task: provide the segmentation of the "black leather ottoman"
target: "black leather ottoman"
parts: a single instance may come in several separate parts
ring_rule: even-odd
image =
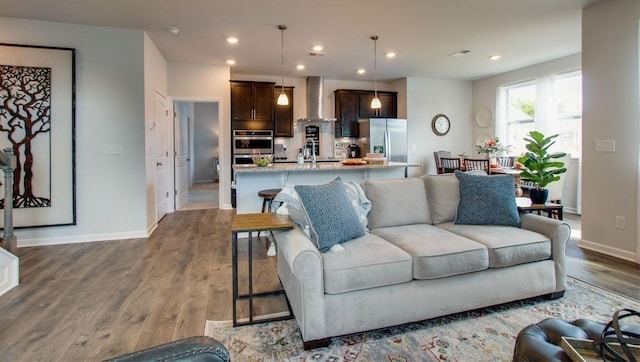
[[[605,324],[585,319],[580,319],[573,321],[569,321],[552,318],[547,318],[535,324],[530,325],[519,332],[516,341],[513,360],[517,362],[530,361],[572,361],[564,352],[560,344],[562,336],[575,338],[595,340],[599,338],[605,326]]]
[[[230,358],[227,349],[220,342],[213,338],[202,336],[198,337],[193,337],[171,342],[108,360],[104,362],[144,362],[167,361],[194,362],[229,362]]]

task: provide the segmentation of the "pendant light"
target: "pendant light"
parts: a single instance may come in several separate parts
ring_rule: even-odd
[[[281,77],[282,75],[281,82],[282,86],[281,90],[281,94],[279,96],[277,100],[277,104],[280,105],[288,105],[289,101],[287,96],[284,91],[284,41],[283,36],[284,38],[284,32],[287,28],[287,26],[285,25],[278,25],[277,29],[281,30],[281,47],[282,51],[281,64]]]
[[[377,93],[377,44],[378,36],[374,35],[370,37],[374,42],[374,97],[371,102],[371,108],[374,109],[380,109],[381,107],[381,103]]]

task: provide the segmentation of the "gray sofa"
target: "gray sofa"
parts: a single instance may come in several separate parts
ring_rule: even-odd
[[[362,236],[341,244],[344,250],[321,253],[300,228],[274,232],[278,253],[278,273],[302,335],[305,349],[328,345],[330,337],[407,323],[542,295],[552,298],[562,297],[566,286],[565,246],[570,234],[570,226],[560,221],[530,214],[521,214],[521,227],[486,225],[462,225],[454,223],[458,202],[458,180],[454,174],[387,180],[365,180],[361,185],[372,206],[367,218],[369,231]]]

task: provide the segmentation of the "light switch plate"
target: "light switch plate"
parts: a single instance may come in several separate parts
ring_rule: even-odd
[[[595,151],[598,152],[615,152],[615,140],[596,140],[595,143]]]
[[[121,144],[103,144],[103,154],[108,155],[119,155],[123,154],[123,145]]]

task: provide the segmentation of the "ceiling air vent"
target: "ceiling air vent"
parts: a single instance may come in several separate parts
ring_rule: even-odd
[[[312,51],[307,54],[310,56],[323,56],[327,54],[323,52],[322,52]]]
[[[458,57],[466,55],[472,51],[468,49],[463,49],[461,50],[460,50],[451,54],[449,54],[449,56],[456,57]]]

